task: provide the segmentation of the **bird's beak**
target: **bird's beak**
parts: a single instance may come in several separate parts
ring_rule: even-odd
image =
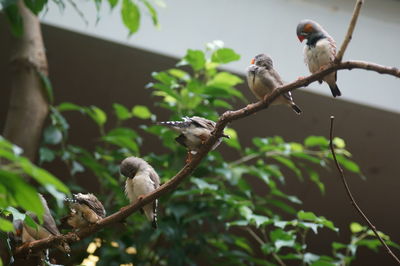
[[[254,58],[252,59],[251,59],[250,63],[253,64],[254,64],[255,60]]]
[[[301,43],[305,38],[304,36],[300,35],[298,35],[298,38]]]

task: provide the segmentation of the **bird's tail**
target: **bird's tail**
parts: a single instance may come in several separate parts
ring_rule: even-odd
[[[300,106],[297,106],[293,101],[291,104],[291,107],[297,115],[299,115],[303,112],[302,111],[299,107]]]
[[[187,127],[190,123],[190,121],[163,121],[155,123],[158,125],[163,125],[168,126],[174,128],[183,128]]]
[[[341,92],[338,87],[336,83],[332,84],[329,84],[330,89],[333,96],[333,97],[340,96],[341,96]]]

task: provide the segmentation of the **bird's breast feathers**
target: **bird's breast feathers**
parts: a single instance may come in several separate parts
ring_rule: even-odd
[[[323,39],[319,40],[314,47],[313,47],[306,45],[304,49],[305,61],[305,62],[308,66],[311,73],[314,73],[318,71],[321,67],[326,65],[332,62],[334,58],[335,54],[332,44],[327,37]]]
[[[136,201],[137,198],[142,195],[145,195],[151,192],[155,189],[155,185],[153,181],[151,179],[148,173],[144,172],[146,173],[137,173],[134,178],[129,178],[127,179],[125,187],[126,193],[131,202]]]

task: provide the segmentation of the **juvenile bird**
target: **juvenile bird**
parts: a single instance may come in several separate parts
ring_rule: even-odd
[[[281,78],[277,71],[273,67],[273,62],[270,56],[263,54],[257,54],[251,61],[251,65],[247,69],[247,82],[250,89],[257,98],[261,100],[262,99],[269,94],[276,88],[283,85],[284,83]],[[290,91],[285,93],[277,98],[271,103],[272,105],[281,104],[285,104],[291,107],[297,114],[301,114],[301,110],[294,102]]]
[[[21,230],[21,223],[17,222],[14,223],[14,226],[16,226],[16,231],[21,233],[21,238],[23,243],[30,242],[36,240],[47,238],[53,235],[61,235],[56,225],[56,223],[50,212],[48,205],[44,197],[40,193],[39,195],[40,199],[45,211],[43,217],[43,224],[37,226],[37,228],[34,228],[23,223],[22,226],[22,231],[18,230],[18,226]],[[66,253],[72,252],[69,246],[66,242],[64,242],[57,246],[57,248]],[[35,222],[39,224],[38,217],[34,214],[30,212],[25,213],[30,216]]]
[[[336,43],[332,37],[316,22],[311,20],[303,20],[299,22],[297,29],[297,35],[300,42],[302,42],[305,38],[307,41],[306,45],[304,48],[304,56],[306,65],[308,65],[310,73],[314,73],[325,68],[334,61],[336,54]],[[337,79],[337,72],[332,72],[319,81],[321,84],[324,80],[328,84],[332,93],[333,97],[341,96],[341,92],[338,87],[336,83]]]
[[[125,192],[131,203],[141,199],[147,194],[157,189],[160,185],[160,179],[158,175],[153,168],[147,162],[140,158],[132,156],[124,159],[121,163],[120,170],[121,174],[127,178],[125,185]],[[148,220],[152,223],[152,227],[157,229],[157,210],[158,200],[157,200],[144,206],[142,210],[146,216]]]
[[[62,219],[62,223],[66,223],[76,230],[84,228],[101,220],[106,216],[106,212],[102,203],[98,200],[96,196],[90,193],[86,194],[79,193],[77,194],[73,194],[73,198],[67,198],[66,201],[68,202],[70,210],[70,214]]]
[[[158,122],[157,124],[161,125],[165,125],[169,127],[180,134],[180,135],[174,139],[180,144],[188,149],[188,154],[187,163],[191,160],[193,154],[196,154],[199,150],[202,144],[206,142],[211,135],[211,132],[215,129],[216,123],[203,117],[194,116],[192,117],[183,117],[183,121],[172,121]],[[228,135],[223,134],[217,141],[212,148],[213,151],[222,141],[222,137],[229,138]]]

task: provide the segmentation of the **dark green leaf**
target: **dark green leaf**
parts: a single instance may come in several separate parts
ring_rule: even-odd
[[[22,36],[24,31],[23,26],[23,20],[19,12],[19,10],[16,4],[16,3],[9,5],[3,9],[10,23],[11,29],[12,34],[17,37],[21,37]]]
[[[118,0],[108,0],[108,1],[110,5],[111,9],[114,9],[117,4],[118,4]]]
[[[61,143],[63,136],[60,130],[54,126],[48,126],[44,131],[44,143],[46,144],[55,145]]]
[[[54,102],[54,94],[52,85],[50,80],[47,75],[43,73],[40,71],[37,72],[41,79],[43,86],[45,90],[45,94],[47,97],[48,102],[49,104],[53,104]],[[39,0],[40,1],[32,0],[25,0],[26,3],[26,1],[35,2],[42,2]]]
[[[55,158],[55,152],[50,149],[46,147],[41,147],[39,150],[39,159],[41,163],[46,162],[50,162],[54,160]]]
[[[139,29],[140,23],[140,12],[138,6],[131,0],[123,0],[122,4],[121,13],[122,20],[125,26],[129,29],[129,33],[130,35],[134,33]]]

